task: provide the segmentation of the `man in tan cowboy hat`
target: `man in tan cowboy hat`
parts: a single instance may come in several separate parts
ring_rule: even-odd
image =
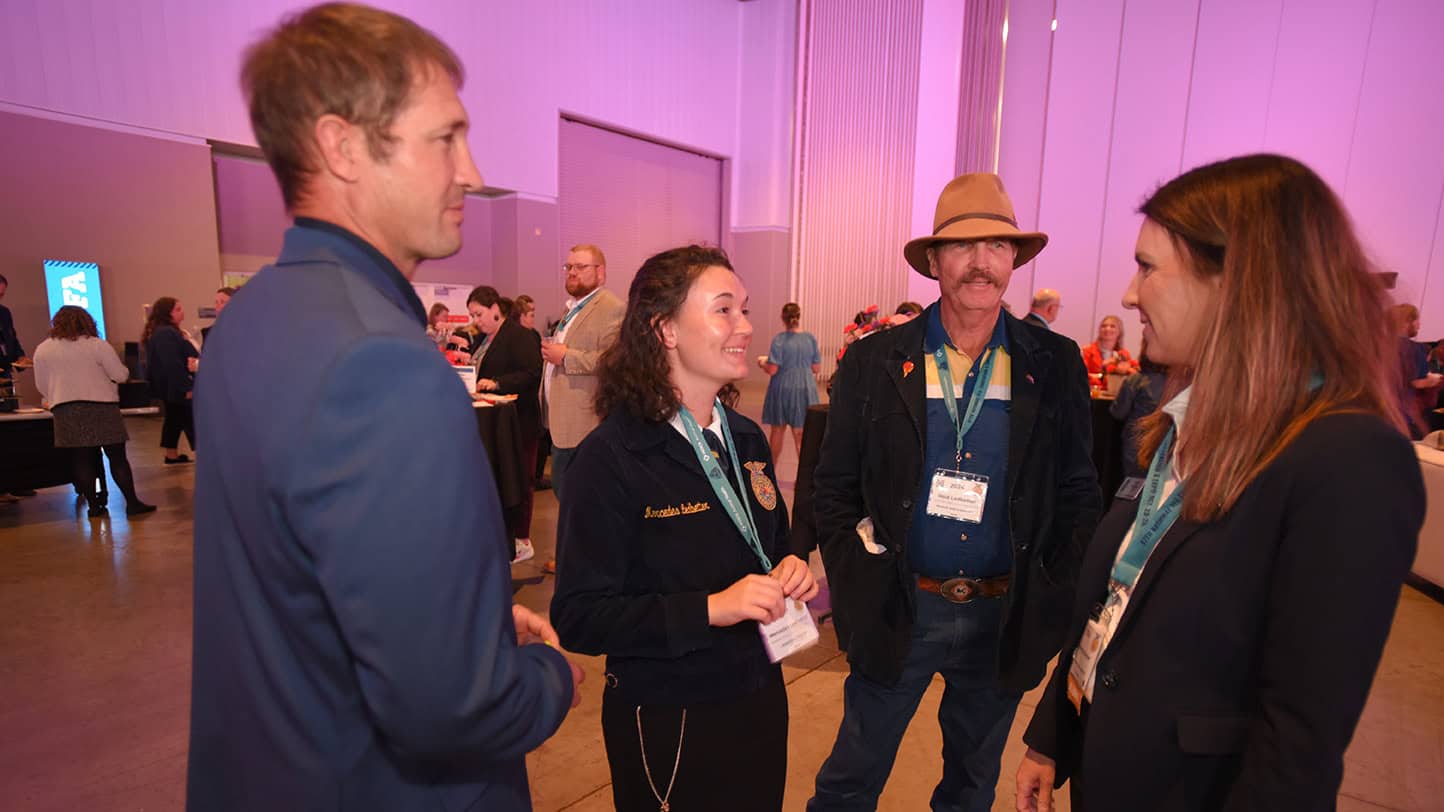
[[[852,667],[844,689],[844,716],[833,751],[819,772],[809,810],[874,809],[902,737],[935,673],[947,681],[938,717],[944,742],[942,776],[931,799],[933,810],[991,810],[1005,740],[1021,694],[1037,684],[1061,643],[1081,553],[1098,520],[1101,504],[1091,450],[1088,383],[1076,343],[1003,313],[1002,298],[1014,270],[1043,250],[1047,235],[1018,229],[1010,200],[996,174],[968,174],[951,181],[939,196],[932,234],[908,242],[902,254],[917,272],[939,281],[940,297],[917,319],[852,346],[835,377],[829,425],[815,476],[815,519],[831,588],[838,639]]]

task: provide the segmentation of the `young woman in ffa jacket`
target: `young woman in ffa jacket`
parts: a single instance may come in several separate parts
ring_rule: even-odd
[[[1137,271],[1123,302],[1139,312],[1150,357],[1171,369],[1162,409],[1144,422],[1139,452],[1150,468],[1140,487],[1122,489],[1084,556],[1070,631],[1049,685],[1023,738],[1030,748],[1017,774],[1017,809],[1050,809],[1052,789],[1071,777],[1074,810],[1333,810],[1342,774],[1342,759],[1369,692],[1422,523],[1425,497],[1419,468],[1399,417],[1385,298],[1338,199],[1314,172],[1289,158],[1255,154],[1197,168],[1167,183],[1145,202],[1136,251]]]
[[[694,245],[651,256],[636,274],[617,342],[601,359],[596,407],[603,421],[577,449],[560,514],[557,583],[550,616],[566,649],[607,656],[602,722],[617,810],[780,810],[786,769],[787,703],[781,672],[764,647],[760,624],[779,621],[818,589],[804,561],[790,554],[786,510],[779,497],[767,440],[756,424],[732,410],[733,382],[747,375],[752,328],[746,315],[747,293],[723,252]]]

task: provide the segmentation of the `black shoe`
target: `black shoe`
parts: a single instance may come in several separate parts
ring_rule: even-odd
[[[92,519],[100,518],[108,516],[108,508],[101,506],[88,508],[88,517]]]
[[[543,477],[535,480],[534,485],[534,490],[537,491],[552,490],[552,484],[550,478]]]
[[[37,491],[33,489],[18,489],[10,491],[11,494],[18,497],[32,497],[37,495]]]
[[[191,463],[192,461],[190,457],[186,455],[180,455],[175,458],[165,458],[164,462],[166,465],[185,464]]]
[[[126,506],[126,516],[136,516],[150,513],[156,511],[157,506],[136,501],[134,502],[128,502]]]

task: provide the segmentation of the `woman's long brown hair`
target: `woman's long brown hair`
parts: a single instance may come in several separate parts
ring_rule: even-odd
[[[1164,185],[1141,206],[1140,212],[1166,229],[1186,267],[1201,277],[1222,276],[1216,309],[1207,320],[1192,363],[1173,366],[1164,402],[1188,385],[1193,385],[1184,436],[1179,440],[1188,468],[1182,516],[1196,522],[1212,521],[1229,512],[1245,489],[1314,420],[1326,414],[1348,411],[1372,413],[1404,432],[1396,391],[1397,351],[1387,315],[1388,299],[1374,275],[1347,214],[1336,195],[1312,170],[1296,160],[1276,155],[1250,155],[1195,168]],[[1145,421],[1139,454],[1147,466],[1172,422],[1159,411]]]
[[[158,298],[152,305],[142,332],[141,343],[147,342],[155,330],[163,326],[178,326],[170,316],[177,302],[176,298],[167,296]]]

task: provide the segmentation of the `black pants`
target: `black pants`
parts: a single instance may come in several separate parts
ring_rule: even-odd
[[[541,428],[538,438],[535,457],[536,461],[534,478],[539,481],[544,478],[548,459],[551,453],[552,443],[549,429]]]
[[[164,401],[164,419],[162,427],[160,444],[162,448],[169,450],[178,448],[180,437],[183,432],[193,452],[196,448],[194,424],[191,399],[185,399],[178,401]]]
[[[782,809],[786,775],[788,714],[786,691],[780,673],[764,689],[736,702],[687,706],[683,731],[683,707],[667,705],[642,706],[640,712],[642,736],[638,736],[638,706],[619,698],[616,691],[608,688],[603,697],[602,726],[612,780],[615,809],[619,812],[656,812],[660,806],[657,796],[666,797],[673,812],[776,812]],[[646,745],[646,768],[641,757],[641,741]]]
[[[104,475],[101,459],[102,448],[110,463],[110,475],[124,496],[128,505],[138,504],[132,470],[126,455],[126,443],[119,443],[98,447],[72,448],[74,479],[77,492],[86,498],[90,507],[95,508],[105,506],[103,479]],[[102,479],[101,486],[97,487],[97,479]]]
[[[522,499],[517,505],[503,509],[503,517],[508,532],[512,539],[529,539],[533,513],[534,497],[534,479],[524,477]],[[537,434],[524,432],[521,441],[521,453],[523,461],[535,458],[538,440]],[[516,553],[513,548],[513,558]]]

